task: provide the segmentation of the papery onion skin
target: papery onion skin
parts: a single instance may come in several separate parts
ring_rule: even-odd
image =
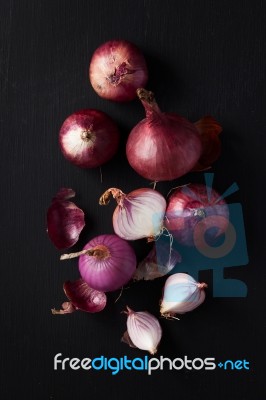
[[[63,288],[66,295],[70,301],[62,303],[62,310],[57,310],[53,309],[52,312],[54,314],[68,314],[73,312],[77,310],[80,310],[85,312],[94,313],[102,311],[105,308],[107,300],[105,293],[96,290],[89,287],[85,281],[81,279],[72,282],[68,281],[64,283]]]
[[[213,117],[209,116],[204,116],[198,121],[194,123],[194,124],[197,129],[199,133],[202,144],[202,153],[196,165],[194,166],[193,171],[202,171],[210,168],[215,161],[220,157],[221,151],[221,141],[219,136],[222,131],[222,127]]]
[[[207,287],[207,283],[198,283],[194,278],[187,274],[183,273],[176,273],[168,277],[165,283],[163,293],[163,298],[160,305],[160,311],[161,315],[167,318],[173,317],[177,314],[183,314],[189,312],[193,310],[203,303],[205,299],[205,293],[204,289]]]
[[[152,181],[170,181],[186,174],[193,168],[199,159],[202,151],[202,146],[198,131],[194,125],[184,118],[176,114],[161,112],[155,100],[153,92],[149,92],[142,88],[138,88],[137,93],[146,111],[146,118],[139,122],[131,131],[127,141],[126,150],[127,159],[132,168],[140,175],[145,178]]]
[[[86,109],[75,112],[64,121],[59,133],[59,141],[60,147],[65,158],[76,166],[83,168],[95,168],[100,166],[109,161],[114,156],[118,149],[120,135],[117,127],[115,123],[108,115],[101,111],[93,109]]]
[[[175,189],[172,193],[169,199],[165,219],[165,226],[179,243],[186,246],[193,246],[200,241],[201,234],[205,236],[205,240],[213,245],[219,236],[226,232],[229,222],[229,210],[226,201],[221,198],[220,194],[213,189],[209,188],[202,184],[191,184]],[[195,229],[197,225],[200,226],[200,229]]]
[[[136,96],[136,89],[146,85],[148,77],[147,65],[144,57],[138,48],[134,44],[124,40],[113,40],[105,43],[98,47],[94,53],[91,60],[89,70],[89,77],[92,87],[100,97],[110,100],[121,102],[133,100]]]
[[[134,280],[151,280],[162,277],[170,272],[174,268],[176,264],[181,262],[181,256],[176,250],[172,248],[171,241],[169,246],[165,243],[160,243],[160,238],[153,246],[148,254],[138,265],[134,275]]]
[[[118,204],[113,215],[113,227],[116,234],[120,237],[126,240],[135,240],[143,238],[148,238],[152,240],[161,233],[162,229],[163,220],[166,208],[166,200],[160,193],[152,189],[144,188],[137,189],[125,195],[120,189],[114,188],[109,188],[101,197],[99,202],[102,206],[108,204],[110,196],[113,196],[116,200]]]
[[[94,238],[85,245],[84,250],[88,249],[95,253],[92,255],[88,255],[84,254],[79,257],[79,270],[82,277],[87,284],[94,289],[105,292],[114,291],[120,288],[131,280],[136,268],[136,256],[134,250],[127,242],[116,235],[101,235]]]
[[[127,306],[127,332],[132,343],[139,349],[149,351],[149,353],[153,355],[157,352],[157,348],[160,342],[162,335],[162,329],[159,322],[157,318],[151,314],[145,311],[141,312],[136,312],[131,309]]]
[[[75,192],[71,189],[61,188],[55,197],[53,198],[52,203],[47,212],[47,232],[50,239],[53,243],[57,249],[66,249],[72,247],[78,240],[81,232],[85,225],[85,221],[84,212],[68,199],[75,196]]]

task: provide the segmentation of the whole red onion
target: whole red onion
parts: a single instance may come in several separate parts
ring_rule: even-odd
[[[138,173],[145,178],[154,181],[167,181],[175,179],[189,172],[197,162],[201,154],[202,148],[201,142],[198,131],[194,125],[184,118],[175,114],[165,113],[161,112],[155,100],[153,93],[141,88],[136,91],[145,109],[146,113],[146,118],[139,122],[132,130],[128,138],[126,149],[127,158],[132,168]]]
[[[99,201],[99,205],[107,205],[109,202],[112,195],[117,202],[117,206],[113,214],[113,227],[116,234],[120,237],[126,240],[135,240],[143,238],[148,238],[148,240],[152,240],[162,233],[164,216],[166,208],[166,201],[162,195],[154,189],[146,188],[137,189],[127,194],[123,193],[120,189],[115,188],[111,188],[104,192]]]
[[[74,113],[65,120],[60,130],[59,137],[59,141],[61,149],[65,158],[75,165],[84,168],[94,168],[100,166],[110,160],[114,155],[118,148],[120,134],[117,127],[113,120],[106,114],[101,111],[93,109],[85,109]]]
[[[222,234],[226,231],[229,223],[229,210],[226,203],[216,191],[202,184],[192,184],[175,189],[170,197],[166,211],[165,226],[173,235],[176,240],[183,245],[190,246],[200,245],[203,240],[212,244]]]
[[[92,57],[89,69],[89,77],[92,86],[99,96],[109,100],[120,101],[128,101],[134,99],[136,96],[136,89],[139,87],[145,86],[148,78],[148,73],[146,63],[144,57],[135,45],[125,40],[112,40],[103,44],[98,48],[97,48]]]
[[[92,288],[104,292],[113,291],[119,289],[131,279],[136,269],[136,257],[133,248],[124,240],[113,234],[109,235],[101,235],[94,238],[85,245],[83,252],[84,254],[79,257],[79,269],[82,279]]]

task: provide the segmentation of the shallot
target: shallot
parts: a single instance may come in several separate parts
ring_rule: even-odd
[[[109,203],[111,195],[118,203],[113,215],[113,225],[115,233],[122,238],[128,240],[135,240],[145,238],[152,240],[162,232],[163,226],[163,221],[166,208],[166,201],[162,195],[155,190],[147,188],[136,189],[128,194],[123,193],[120,189],[114,188],[110,188],[101,196],[99,201],[100,205],[105,205]]]
[[[92,57],[89,70],[89,76],[92,87],[96,91],[98,95],[106,99],[120,102],[132,100],[136,97],[136,89],[139,87],[145,86],[148,78],[148,73],[145,59],[141,52],[134,44],[124,40],[113,40],[105,43],[97,48]]]

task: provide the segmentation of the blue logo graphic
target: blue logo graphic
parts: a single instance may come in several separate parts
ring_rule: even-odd
[[[247,287],[245,283],[238,279],[230,279],[224,277],[224,269],[236,266],[244,266],[248,264],[248,257],[243,216],[242,207],[240,203],[227,204],[227,205],[219,203],[219,202],[239,189],[236,183],[228,188],[223,195],[214,202],[210,203],[210,207],[205,207],[197,211],[198,222],[191,227],[191,235],[186,237],[186,243],[182,243],[183,237],[175,239],[175,232],[170,229],[167,234],[163,233],[156,241],[156,252],[158,258],[162,258],[161,249],[164,249],[163,257],[165,260],[165,250],[166,246],[173,251],[179,253],[181,257],[181,261],[168,273],[173,274],[179,272],[184,272],[190,274],[197,282],[199,279],[199,271],[211,270],[213,277],[213,297],[247,297]],[[205,174],[206,190],[209,201],[211,200],[211,193],[214,174]],[[184,215],[180,216],[174,214],[171,218],[171,222],[180,226],[184,219]],[[189,185],[183,188],[185,194],[193,195],[192,190],[189,194]],[[218,235],[219,231],[226,224],[226,228],[222,234]],[[215,237],[215,242],[209,239]],[[197,198],[195,194],[195,202]]]

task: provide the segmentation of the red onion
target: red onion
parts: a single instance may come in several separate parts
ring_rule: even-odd
[[[73,282],[68,281],[64,283],[63,288],[66,295],[70,301],[62,303],[62,309],[58,310],[52,309],[52,314],[68,314],[73,312],[77,310],[86,311],[84,312],[94,313],[102,311],[105,307],[107,301],[105,293],[95,290],[89,287],[81,278]]]
[[[120,134],[117,127],[113,120],[106,114],[98,110],[90,109],[86,109],[74,113],[65,120],[60,130],[59,137],[59,141],[61,149],[65,158],[75,165],[84,168],[94,168],[100,166],[110,160],[114,155],[118,148]]]
[[[89,70],[89,77],[92,86],[99,96],[109,100],[120,101],[128,101],[134,99],[136,96],[136,89],[139,87],[145,86],[148,78],[148,73],[145,60],[139,49],[133,44],[124,40],[113,40],[103,44],[98,48],[97,48],[92,57]]]
[[[163,298],[160,305],[160,311],[161,315],[167,318],[173,318],[177,314],[183,314],[193,310],[203,303],[205,299],[205,293],[204,289],[208,287],[206,283],[199,283],[194,280],[194,278],[187,274],[183,273],[176,273],[167,278],[164,286],[163,293]]]
[[[161,112],[155,100],[153,93],[141,88],[136,91],[145,109],[146,113],[146,118],[139,122],[132,130],[128,138],[126,149],[127,158],[132,168],[139,174],[145,178],[154,181],[167,181],[175,179],[189,172],[195,165],[201,154],[202,148],[199,133],[194,125],[184,118],[175,114],[165,113]]]
[[[64,249],[68,248],[72,246],[78,241],[80,233],[85,225],[84,216],[84,212],[79,208],[72,202],[67,200],[75,196],[75,192],[71,189],[61,188],[55,197],[52,201],[52,203],[47,212],[47,230],[49,237],[55,246],[59,249]]]
[[[122,342],[127,343],[131,347],[136,347],[142,350],[150,351],[148,352],[153,355],[157,352],[157,348],[160,342],[162,335],[162,329],[159,322],[157,318],[151,314],[145,311],[140,312],[136,312],[131,309],[127,306],[127,311],[124,312],[127,314],[127,330],[124,334],[122,338]]]
[[[133,249],[127,242],[116,235],[112,234],[113,235],[100,235],[89,241],[81,252],[70,254],[62,255],[60,259],[67,259],[79,256],[79,269],[81,276],[90,287],[97,290],[106,292],[110,291],[114,291],[120,288],[132,278],[136,268],[136,256]]]
[[[166,212],[165,226],[173,235],[177,241],[183,245],[190,246],[199,246],[205,240],[210,243],[214,243],[215,239],[225,232],[229,223],[229,210],[227,204],[215,190],[200,184],[193,184],[177,188],[170,197]]]
[[[135,240],[145,238],[152,240],[161,233],[166,206],[166,201],[160,193],[152,189],[146,188],[137,189],[125,195],[120,189],[114,188],[110,188],[102,195],[99,201],[100,205],[105,205],[109,203],[111,195],[118,203],[113,215],[113,225],[115,233],[122,238],[128,240]]]
[[[195,123],[194,124],[197,129],[199,133],[202,144],[202,153],[200,158],[195,166],[192,170],[199,171],[208,169],[219,157],[221,153],[221,141],[219,135],[222,131],[222,127],[219,124],[213,117],[209,116],[205,116]]]

